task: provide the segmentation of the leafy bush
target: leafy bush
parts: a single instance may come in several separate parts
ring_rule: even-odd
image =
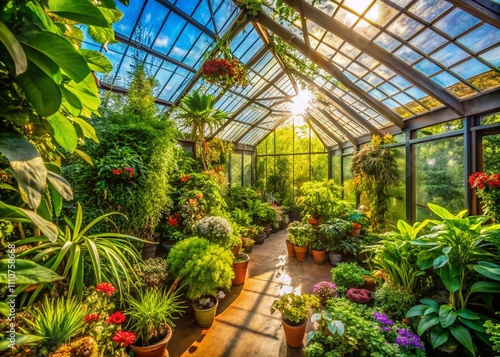
[[[364,269],[357,264],[353,262],[354,263],[339,263],[336,267],[331,269],[332,275],[332,279],[334,283],[338,286],[345,288],[358,287],[364,284]]]
[[[489,339],[492,345],[493,350],[498,353],[500,353],[500,322],[496,321],[489,320],[485,322],[484,327],[486,330],[486,332],[489,336],[490,334]],[[499,314],[498,312],[497,315]]]
[[[385,283],[382,287],[376,290],[373,295],[375,302],[375,306],[394,319],[401,320],[409,309],[415,304],[416,300],[414,294],[406,291],[396,286],[392,286]]]
[[[232,228],[228,221],[225,218],[217,216],[207,216],[194,223],[193,228],[193,233],[198,236],[206,239],[213,243],[217,244],[225,249],[230,247],[232,232],[233,234]]]
[[[156,258],[151,258],[139,263],[134,265],[134,270],[138,278],[139,283],[144,284],[148,287],[160,287],[165,283],[168,276],[167,269],[167,264],[165,259],[158,257]]]
[[[170,275],[183,279],[187,286],[186,296],[192,300],[196,300],[204,296],[216,296],[219,289],[230,289],[234,273],[232,267],[234,257],[231,252],[211,243],[207,239],[196,237],[192,237],[176,243],[170,252],[167,258],[167,262]]]

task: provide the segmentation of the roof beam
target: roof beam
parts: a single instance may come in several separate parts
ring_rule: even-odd
[[[428,94],[435,97],[448,107],[456,112],[458,115],[463,116],[464,111],[462,102],[432,80],[409,66],[403,61],[392,55],[351,29],[322,11],[309,4],[302,0],[284,0],[288,5],[331,33],[337,36],[351,44],[398,73],[407,80]]]
[[[447,1],[466,12],[495,27],[500,28],[500,5],[495,4],[489,0],[449,0]]]
[[[361,116],[347,104],[343,101],[334,95],[323,87],[319,85],[303,74],[293,69],[290,71],[310,85],[315,87],[323,98],[324,98],[350,119],[353,121],[369,130],[372,134],[376,135],[383,136],[382,131]]]
[[[308,120],[316,126],[318,127],[327,135],[334,141],[335,141],[340,148],[342,148],[343,144],[341,140],[336,135],[332,133],[322,124],[313,116],[308,112],[306,112],[306,120]]]
[[[233,119],[237,117],[241,112],[247,108],[256,101],[259,96],[263,94],[266,90],[273,86],[273,82],[275,82],[282,78],[285,74],[284,72],[281,72],[277,75],[265,85],[254,95],[252,99],[248,101],[238,110],[234,113],[233,113],[232,117]],[[217,135],[231,122],[231,118],[227,118],[229,119],[211,135],[211,137],[215,137]],[[271,112],[270,108],[268,110]]]
[[[196,70],[180,61],[159,52],[135,40],[131,40],[127,37],[119,33],[115,32],[115,38],[119,41],[125,44],[145,52],[162,60],[175,64],[175,65],[184,69],[190,72],[196,72]]]
[[[402,128],[404,125],[400,117],[382,104],[364,92],[359,90],[357,86],[353,83],[344,75],[340,69],[319,53],[310,48],[293,33],[277,23],[265,13],[261,12],[257,16],[257,20],[263,25],[280,37],[305,56],[328,73],[333,76],[347,88],[365,101],[368,105],[372,107],[394,124]]]
[[[240,140],[242,140],[249,132],[257,127],[258,127],[258,125],[272,114],[273,113],[269,112],[262,118],[260,119],[256,122],[254,124],[246,123],[244,123],[251,126],[251,127],[243,132],[241,135],[234,140],[234,143],[238,144]],[[261,129],[266,130],[265,128],[261,128]]]
[[[344,134],[353,145],[355,147],[357,147],[358,143],[357,139],[355,138],[341,125],[325,110],[321,108],[318,108],[321,113],[322,114],[343,134]]]
[[[155,0],[159,3],[171,11],[202,32],[214,40],[217,36],[204,25],[194,19],[194,18],[183,11],[176,6],[169,2],[165,0]]]

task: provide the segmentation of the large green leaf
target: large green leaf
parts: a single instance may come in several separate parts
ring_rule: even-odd
[[[88,64],[90,69],[96,72],[108,73],[112,71],[113,67],[110,61],[101,53],[96,51],[90,50],[80,50],[80,54],[84,57]]]
[[[4,218],[8,219],[12,221],[27,222],[31,222],[37,226],[45,235],[49,240],[53,242],[57,240],[58,232],[57,226],[41,217],[34,212],[29,210],[6,204],[0,201],[0,216]]]
[[[24,344],[28,344],[37,342],[42,341],[46,338],[44,337],[32,335],[28,335],[16,334],[15,337],[15,341],[14,345],[17,346]],[[0,341],[0,351],[5,351],[5,350],[9,349],[12,344],[12,342],[6,339]]]
[[[0,131],[0,152],[5,155],[14,171],[19,187],[22,199],[34,210],[40,203],[41,197],[45,187],[47,172],[44,162],[34,145],[21,134],[16,131],[2,127]]]
[[[23,73],[27,70],[28,64],[26,56],[20,44],[12,33],[9,29],[4,23],[0,21],[0,40],[4,45],[12,58],[15,66],[15,72],[16,76],[17,76]]]
[[[9,316],[10,312],[10,306],[6,303],[4,302],[0,302],[0,315],[7,316],[5,317]]]
[[[29,61],[29,65],[27,71],[18,77],[18,83],[24,91],[27,98],[39,115],[47,117],[55,113],[60,107],[62,103],[62,96],[61,91],[56,82],[42,70],[36,66],[33,62]]]
[[[480,274],[494,280],[499,281],[500,281],[500,265],[494,263],[483,261],[479,261],[478,264],[473,266],[474,267],[472,268]]]
[[[65,0],[49,0],[48,4],[50,11],[58,15],[82,24],[107,27],[110,24],[100,10],[88,0],[73,0],[69,1]]]
[[[83,107],[81,102],[77,95],[76,95],[65,87],[64,86],[60,86],[63,97],[62,98],[62,105],[63,107],[67,112],[75,117],[78,117],[81,113]]]
[[[450,326],[449,329],[451,333],[456,340],[467,348],[472,354],[473,356],[477,355],[475,353],[474,347],[471,336],[468,330],[461,326]]]
[[[60,113],[58,112],[46,118],[51,125],[54,132],[54,137],[59,144],[67,151],[71,153],[76,149],[78,138],[74,127],[70,120]]]
[[[470,290],[473,293],[496,293],[500,292],[500,284],[498,283],[484,281],[480,281],[473,284]]]
[[[73,198],[73,194],[70,183],[65,179],[63,177],[52,171],[51,171],[49,167],[49,171],[47,173],[47,177],[49,181],[54,187],[61,196],[66,200],[72,200]]]
[[[15,271],[15,285],[26,285],[44,283],[52,282],[63,279],[65,277],[60,276],[50,269],[28,260],[20,259],[15,259],[15,264],[10,264],[8,259],[0,259],[0,284],[8,284],[8,274],[9,270]]]
[[[115,35],[113,29],[106,27],[89,26],[88,29],[88,33],[91,38],[95,41],[103,45],[109,43],[111,44],[117,42],[115,39]]]
[[[98,8],[104,16],[109,23],[113,23],[117,22],[123,18],[123,13],[119,10],[115,8],[115,9],[104,7],[98,7]]]
[[[457,314],[453,307],[448,305],[441,305],[439,311],[439,319],[440,323],[443,328],[446,328],[452,325],[455,321],[457,317]]]
[[[63,72],[76,82],[79,82],[86,78],[90,71],[86,61],[74,47],[74,46],[62,36],[49,32],[34,31],[26,33],[23,43],[42,53],[51,59],[60,67]]]
[[[38,2],[32,1],[28,1],[25,6],[30,10],[26,10],[27,16],[31,16],[31,21],[42,30],[46,30],[54,33],[59,34],[60,32],[59,28],[55,25],[53,21],[45,12]]]
[[[436,348],[446,342],[449,338],[449,331],[444,329],[439,326],[436,326],[431,330],[430,335],[430,340],[433,347],[434,348]]]
[[[443,207],[440,206],[435,204],[429,203],[428,204],[429,209],[439,217],[442,219],[453,219],[456,217],[455,216]]]
[[[433,261],[433,265],[435,269],[437,269],[443,267],[448,261],[448,256],[444,255],[440,255]]]
[[[66,88],[78,97],[83,107],[82,114],[80,115],[90,118],[93,113],[97,112],[98,108],[100,104],[100,100],[98,94],[97,86],[93,75],[89,74],[84,81],[77,83],[73,81],[65,85],[65,89]]]
[[[23,44],[23,48],[30,62],[34,63],[34,64],[52,79],[55,83],[60,84],[62,79],[62,75],[59,66],[47,56],[39,51],[33,49],[29,46]]]
[[[438,324],[439,324],[439,319],[437,316],[433,315],[427,315],[429,316],[424,316],[420,321],[417,328],[417,332],[420,337],[427,329],[428,329]]]
[[[74,118],[75,123],[80,126],[83,132],[85,137],[92,139],[94,142],[99,143],[95,130],[88,122],[83,119],[79,118]]]
[[[458,310],[457,313],[458,316],[469,320],[479,320],[480,318],[477,314],[470,310],[465,308]]]
[[[478,332],[485,332],[485,330],[483,326],[484,322],[485,321],[479,320],[470,320],[463,318],[459,316],[458,318],[460,322],[467,326],[468,327]]]
[[[450,271],[449,266],[444,266],[438,270],[438,273],[441,278],[443,283],[448,291],[452,293],[457,292],[460,287],[460,280],[459,276],[455,276],[450,273]]]

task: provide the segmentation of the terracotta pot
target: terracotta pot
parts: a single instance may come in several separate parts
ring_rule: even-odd
[[[326,256],[326,251],[320,251],[312,249],[312,255],[314,263],[320,265],[324,264]]]
[[[245,252],[246,253],[251,253],[253,248],[253,243],[252,245],[248,245],[244,246]]]
[[[285,320],[282,320],[285,336],[286,342],[289,346],[293,348],[297,348],[302,346],[305,334],[306,328],[306,320],[300,325],[296,326],[288,324]]]
[[[169,326],[169,331],[166,337],[161,341],[153,345],[149,346],[140,346],[132,345],[130,346],[135,353],[136,357],[161,357],[168,356],[168,352],[166,348],[169,341],[172,336],[172,330]]]
[[[295,254],[297,261],[301,262],[305,260],[309,247],[307,246],[302,247],[294,246]]]
[[[287,239],[286,244],[288,255],[290,257],[295,257],[295,255],[294,244],[290,242]]]
[[[241,247],[241,244],[237,244],[239,245],[236,245],[232,247],[231,246],[231,251],[234,256],[234,257],[238,257],[239,252]]]
[[[338,263],[342,262],[342,255],[341,253],[331,252],[329,254],[329,258],[332,265],[336,266]]]
[[[151,258],[155,258],[158,244],[156,243],[145,243],[142,249],[142,259],[145,260]]]
[[[255,243],[256,244],[263,244],[265,239],[265,233],[262,233],[258,234],[258,235],[254,237]]]
[[[199,327],[209,327],[213,322],[214,318],[215,318],[218,305],[218,299],[215,297],[211,296],[210,298],[215,301],[215,305],[212,307],[208,309],[200,309],[196,307],[194,303],[192,305],[194,310],[196,322]]]
[[[233,269],[235,273],[235,277],[232,281],[232,286],[236,286],[244,284],[249,260],[249,256],[247,254],[241,253],[237,256],[240,258],[246,258],[246,260],[241,262],[233,262]]]

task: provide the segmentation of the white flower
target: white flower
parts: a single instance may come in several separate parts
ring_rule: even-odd
[[[223,291],[218,291],[217,298],[220,299],[224,299],[226,295]]]

